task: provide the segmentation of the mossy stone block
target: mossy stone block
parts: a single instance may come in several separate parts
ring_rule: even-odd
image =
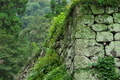
[[[77,14],[80,15],[88,15],[92,14],[91,8],[88,6],[81,5],[76,7],[77,11]]]
[[[91,5],[91,9],[93,14],[103,14],[105,12],[104,9],[105,8],[99,7],[94,6],[96,5]]]
[[[115,12],[118,12],[118,8],[112,7],[107,7],[106,6],[105,11],[107,14],[111,14]]]
[[[95,31],[103,31],[107,30],[107,26],[104,24],[94,24],[93,26],[92,24],[92,29]]]
[[[87,24],[90,25],[94,23],[94,15],[83,15],[79,16],[79,22],[83,24]]]
[[[76,34],[75,37],[78,38],[90,39],[91,38],[95,39],[95,33],[87,26],[83,24],[78,23],[77,26],[76,30]]]
[[[120,57],[120,41],[114,41],[109,44],[111,45],[106,46],[106,51],[105,49],[106,53],[107,56]]]
[[[97,42],[108,42],[113,40],[113,34],[109,32],[97,32],[97,34],[96,38]]]
[[[120,24],[116,23],[112,23],[114,24],[110,24],[108,27],[108,29],[112,32],[120,32]]]
[[[109,24],[113,23],[113,17],[109,15],[99,15],[95,17],[95,21],[98,23],[102,23]]]
[[[113,16],[114,20],[116,23],[120,23],[120,13],[114,13]]]
[[[98,56],[96,57],[100,56],[98,57],[103,57],[104,53],[103,46],[99,44],[93,39],[94,40],[91,40],[87,39],[89,40],[83,39],[76,39],[76,41],[75,45],[76,43],[75,47],[75,51],[76,55],[83,56],[91,57],[92,56]],[[97,54],[96,55],[96,53],[97,53]]]
[[[97,76],[99,76],[98,72],[94,70],[90,69],[92,70],[79,70],[78,72],[74,73],[74,80],[99,80]]]
[[[120,33],[116,33],[114,38],[116,38],[114,39],[118,41],[119,40],[120,42]]]
[[[85,68],[89,66],[87,65],[91,63],[90,59],[84,56],[80,56],[76,55],[74,58],[74,67],[75,69],[84,68]]]

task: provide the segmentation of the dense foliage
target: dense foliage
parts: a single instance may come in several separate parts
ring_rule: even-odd
[[[21,15],[25,10],[26,4],[28,0],[0,0],[0,5],[1,3],[0,8],[0,59],[2,60],[2,64],[0,64],[0,79],[6,80],[10,79],[8,80],[13,80],[13,77],[23,65],[25,61],[26,57],[27,54],[25,54],[26,50],[23,48],[25,48],[24,41],[22,45],[18,38],[19,32],[20,32],[22,23],[21,22],[19,18],[18,19],[18,15]],[[23,56],[24,54],[24,58]]]
[[[51,9],[53,14],[55,15],[59,15],[61,11],[62,12],[66,10],[65,7],[67,5],[67,1],[65,0],[51,0],[50,5],[51,3]]]
[[[22,20],[24,24],[23,29],[20,33],[19,37],[21,38],[19,39],[25,39],[29,41],[30,43],[35,42],[37,46],[39,46],[41,48],[44,41],[46,37],[48,26],[49,28],[51,18],[47,18],[46,19],[45,14],[51,11],[50,8],[50,6],[49,1],[45,0],[38,0],[34,1],[30,0],[28,4],[27,3],[27,8],[24,14],[25,14],[25,15],[21,17]]]
[[[79,4],[84,4],[88,5],[91,4],[95,4],[97,6],[110,6],[115,7],[119,5],[120,3],[120,1],[118,0],[73,0],[73,2],[79,2]]]
[[[59,35],[62,34],[63,28],[63,24],[65,19],[65,15],[67,14],[64,13],[60,13],[62,14],[58,15],[58,17],[55,17],[52,23],[52,25],[49,29],[49,31],[48,42],[47,40],[45,45],[46,47],[46,52],[45,50],[46,54],[45,52],[46,56],[44,57],[39,59],[37,63],[31,70],[31,72],[28,78],[28,80],[71,80],[71,78],[69,74],[68,74],[66,70],[66,66],[63,63],[63,59],[59,56],[58,55],[54,49],[53,48],[55,45],[54,44],[56,40],[57,40]]]
[[[120,79],[120,75],[116,72],[115,68],[115,64],[114,59],[113,57],[103,57],[105,58],[100,58],[98,59],[98,63],[94,65],[96,68],[101,74],[101,76],[98,76],[101,78],[105,80],[119,80]]]

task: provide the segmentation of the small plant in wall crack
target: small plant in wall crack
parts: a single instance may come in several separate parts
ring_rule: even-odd
[[[98,63],[92,65],[96,68],[94,69],[96,69],[102,74],[98,77],[100,78],[103,78],[105,80],[120,80],[120,75],[116,73],[118,72],[115,71],[115,65],[114,58],[112,57],[103,57],[105,58],[100,58],[98,59]]]

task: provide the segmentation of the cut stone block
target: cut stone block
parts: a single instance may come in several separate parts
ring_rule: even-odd
[[[92,29],[95,31],[103,31],[107,30],[107,26],[104,24],[94,24],[93,26],[92,24]]]
[[[78,15],[88,15],[92,14],[91,8],[88,6],[87,6],[80,5],[76,7],[77,11],[76,9]],[[82,13],[81,14],[81,12],[82,12]]]
[[[106,6],[105,11],[107,14],[111,14],[115,12],[118,12],[118,8],[111,7],[107,7]]]
[[[119,58],[115,58],[115,65],[116,67],[120,67],[120,59]]]
[[[109,24],[113,23],[113,17],[109,15],[100,15],[95,17],[95,21],[98,23],[104,23]]]
[[[94,15],[83,15],[79,17],[79,23],[91,25],[94,23]]]
[[[114,38],[116,39],[114,40],[120,40],[120,33],[116,33]]]
[[[90,58],[89,60],[88,58],[84,56],[80,56],[76,55],[74,58],[74,68],[77,69],[81,68],[85,68],[89,66],[89,64],[91,64]]]
[[[120,32],[120,24],[116,23],[112,24],[111,23],[108,27],[109,30],[113,32]]]
[[[111,42],[109,46],[106,46],[106,55],[116,57],[120,57],[120,42],[118,41],[113,41],[115,42]]]
[[[78,39],[76,40],[75,51],[76,55],[83,56],[92,57],[96,56],[99,57],[103,57],[104,55],[104,51],[103,46],[99,44],[94,40],[88,40],[82,39]]]
[[[104,12],[104,8],[98,7],[97,8],[94,4],[93,6],[92,4],[91,9],[94,15],[95,14],[103,14]]]
[[[120,23],[120,13],[114,13],[113,16],[114,20],[116,23]]]
[[[74,74],[74,80],[99,80],[97,76],[99,76],[98,72],[97,72],[93,70],[87,70],[89,71],[85,70],[81,70],[77,72]]]
[[[113,34],[109,32],[97,32],[97,34],[96,38],[97,42],[108,42],[113,40]]]
[[[76,36],[75,34],[76,38],[91,39],[90,38],[96,39],[95,38],[95,33],[87,26],[83,24],[78,23],[77,25],[76,32]]]

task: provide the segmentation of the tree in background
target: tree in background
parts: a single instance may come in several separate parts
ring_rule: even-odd
[[[59,15],[61,11],[62,12],[65,11],[65,6],[67,5],[67,1],[65,0],[51,0],[50,4],[51,6],[52,13],[55,15]]]
[[[18,38],[19,33],[21,29],[22,24],[19,18],[18,19],[18,15],[21,15],[25,10],[26,2],[27,4],[28,0],[0,0],[0,5],[1,3],[0,8],[0,60],[4,61],[0,64],[0,80],[13,80],[13,77],[23,65],[25,61],[25,59],[26,53],[25,55],[26,50],[24,49],[25,47],[25,45],[21,44],[21,43]]]
[[[50,2],[47,0],[30,0],[27,5],[27,8],[25,12],[24,16],[21,17],[22,20],[24,24],[23,29],[20,33],[19,37],[21,38],[19,39],[26,39],[30,42],[30,46],[29,44],[30,47],[32,43],[35,42],[38,47],[42,48],[42,45],[45,40],[47,34],[47,30],[50,24],[50,20],[51,20],[50,18],[46,18],[45,15],[46,13],[51,12],[50,6]]]

